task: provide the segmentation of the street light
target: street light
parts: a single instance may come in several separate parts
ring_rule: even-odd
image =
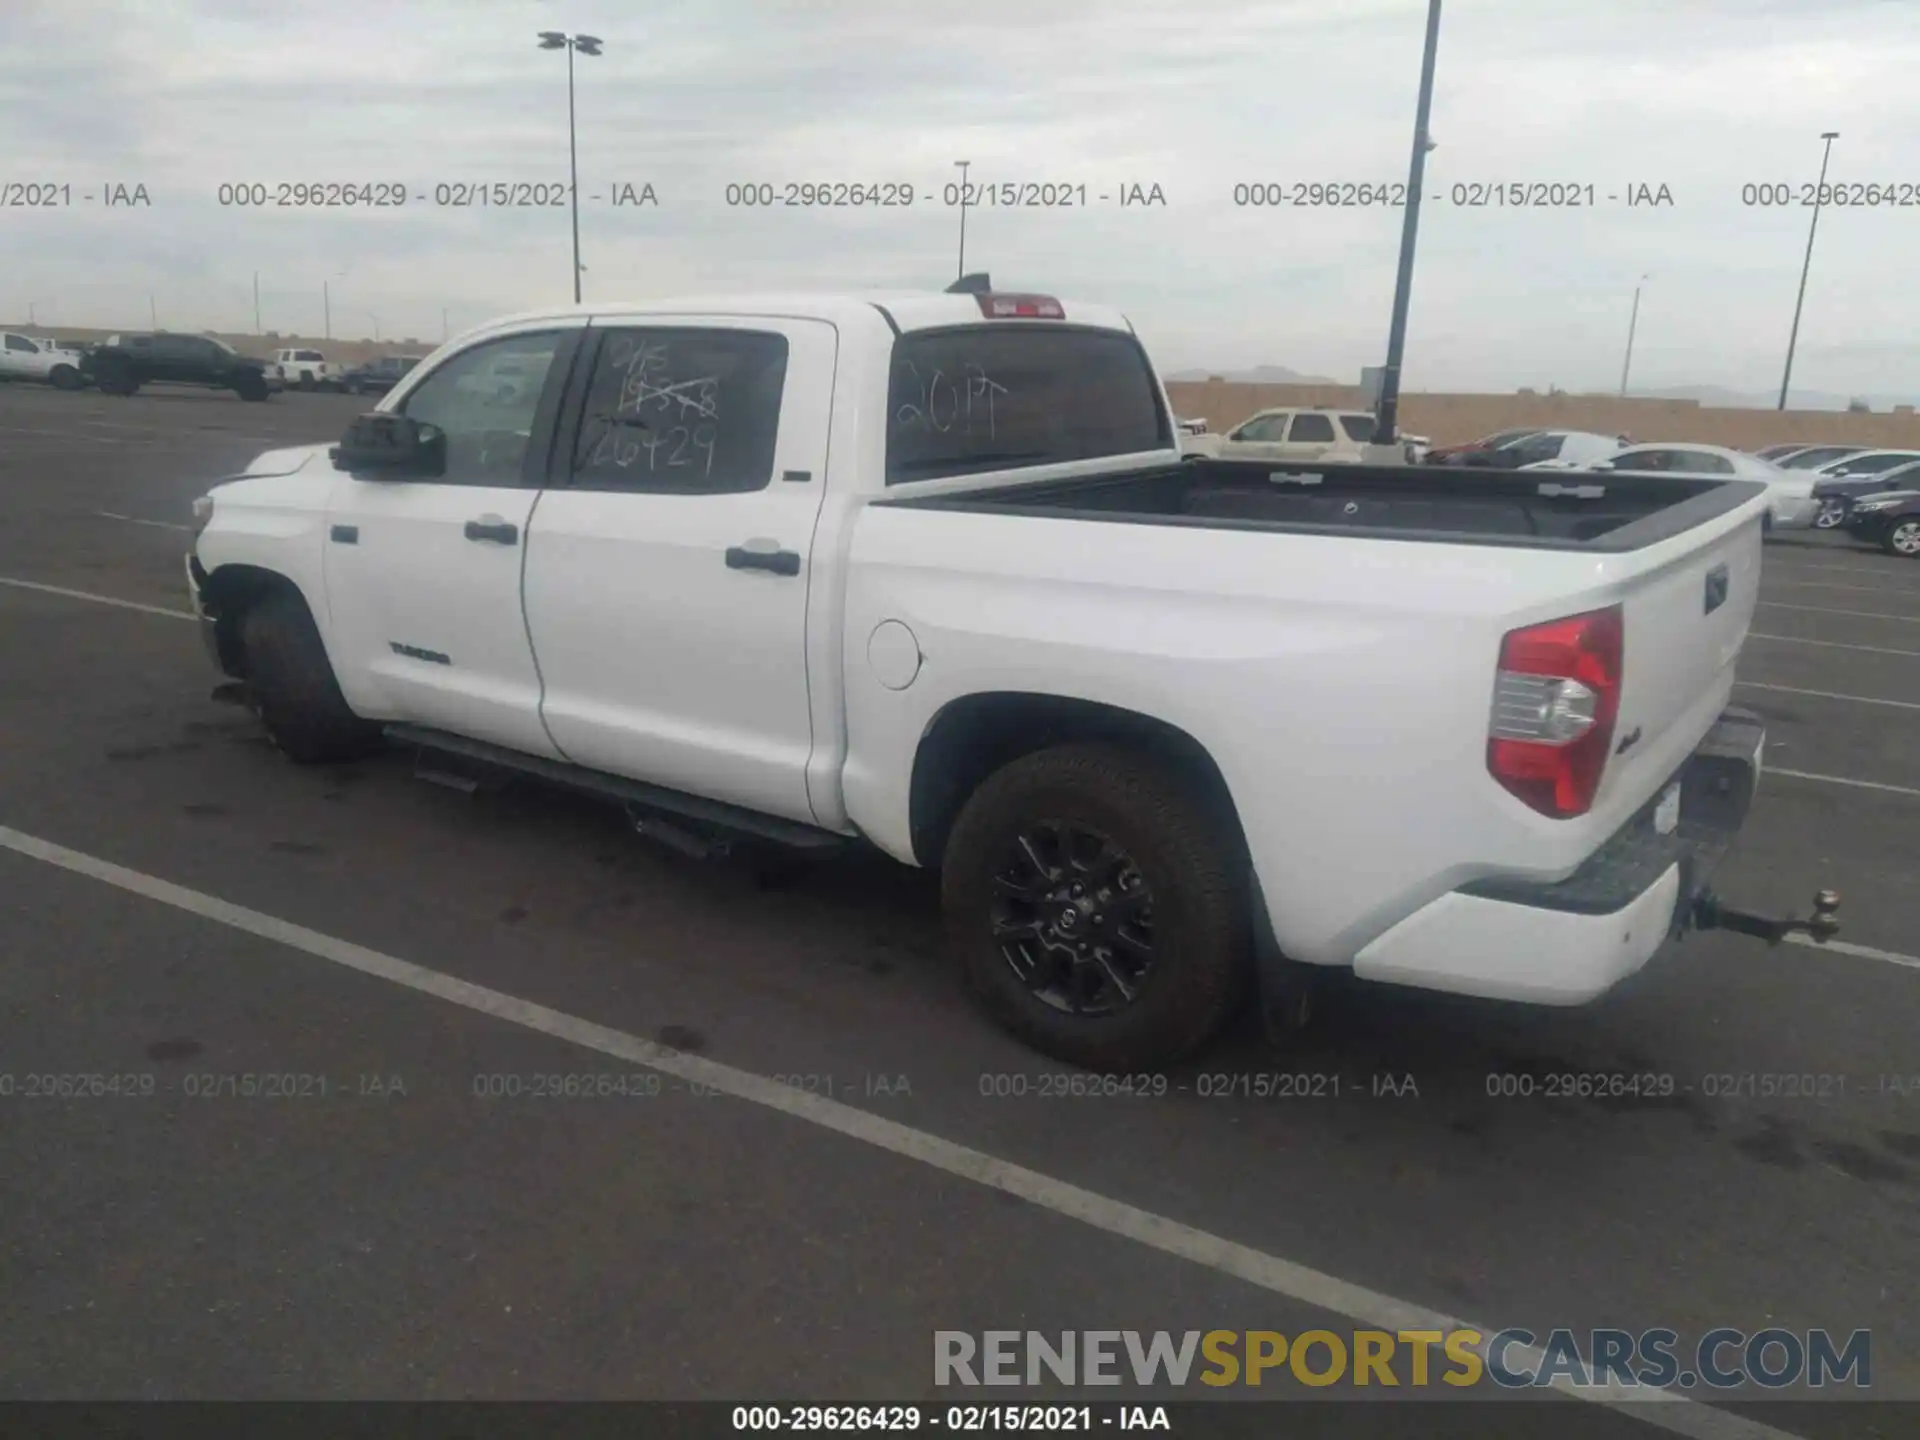
[[[1817,186],[1806,251],[1793,320],[1779,401],[1777,409],[1783,412],[1787,406],[1788,390],[1814,242],[1818,219],[1824,198],[1824,183],[1833,140],[1838,138],[1838,132],[1823,132],[1821,137],[1825,143],[1821,168]]]
[[[961,170],[962,176],[959,189],[960,195],[960,213],[959,254],[957,278],[962,278],[966,275],[965,258],[965,240],[966,214],[968,203],[968,187],[967,178],[971,160],[955,160],[954,165]]]
[[[1399,261],[1387,356],[1382,372],[1374,438],[1374,444],[1391,445],[1397,440],[1397,409],[1420,203],[1423,186],[1425,155],[1436,146],[1428,132],[1442,0],[1429,0],[1429,5]]]
[[[1642,285],[1651,277],[1643,273],[1635,290],[1620,387],[1620,394],[1623,399],[1627,394],[1629,376]]]
[[[570,163],[570,193],[572,205],[573,275],[574,300],[577,305],[581,302],[581,270],[579,238],[577,166],[577,141],[575,112],[574,52],[589,56],[600,56],[602,41],[597,37],[582,34],[572,35],[555,31],[539,32],[540,49],[566,49],[568,58],[569,141]]]
[[[380,339],[380,326],[379,317],[373,312],[360,312],[367,314],[373,323],[373,340],[377,343]]]

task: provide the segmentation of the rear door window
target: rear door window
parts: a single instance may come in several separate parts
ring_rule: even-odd
[[[895,341],[889,387],[886,476],[889,485],[996,470],[1032,467],[1174,448],[1157,380],[1142,348],[1131,335],[1048,323],[1014,322],[908,333]]]
[[[1332,418],[1324,413],[1308,412],[1296,415],[1293,420],[1288,438],[1290,442],[1317,443],[1332,443],[1336,437]]]
[[[783,334],[731,328],[650,327],[608,330],[595,361],[573,457],[570,482],[575,488],[690,494],[736,494],[762,490],[771,482],[786,379],[789,344]]]
[[[1375,417],[1367,415],[1342,415],[1339,421],[1346,435],[1350,440],[1363,444],[1371,442],[1375,427]]]

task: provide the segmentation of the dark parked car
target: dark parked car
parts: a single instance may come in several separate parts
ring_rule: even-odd
[[[231,390],[247,401],[265,401],[271,393],[262,360],[241,355],[226,343],[210,336],[160,333],[114,335],[84,358],[82,368],[103,393],[130,396],[148,382],[191,384]]]
[[[384,393],[417,366],[424,357],[412,356],[386,356],[347,370],[340,378],[341,388],[352,394]]]
[[[1910,558],[1920,558],[1920,490],[1908,489],[1873,496],[1854,503],[1847,524],[1848,532],[1859,540],[1878,545],[1889,553]]]
[[[1460,464],[1468,454],[1498,450],[1512,443],[1540,432],[1542,427],[1527,427],[1499,432],[1465,444],[1430,448],[1426,453],[1426,464]]]
[[[1814,523],[1818,529],[1832,529],[1847,525],[1854,505],[1868,497],[1893,492],[1920,489],[1920,458],[1864,475],[1846,474],[1816,481],[1813,492],[1822,505]]]

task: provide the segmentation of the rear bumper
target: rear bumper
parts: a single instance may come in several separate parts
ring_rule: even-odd
[[[1771,501],[1769,506],[1775,529],[1796,529],[1811,528],[1822,506],[1822,497],[1809,496],[1777,498]]]
[[[1483,881],[1453,891],[1409,916],[1365,947],[1354,959],[1354,972],[1363,978],[1473,995],[1551,1005],[1576,1005],[1592,1000],[1644,965],[1665,941],[1689,928],[1694,903],[1743,824],[1757,788],[1765,726],[1752,712],[1730,707],[1661,792],[1571,875],[1559,882]],[[1663,835],[1655,818],[1660,800],[1676,782],[1680,788],[1679,822]]]

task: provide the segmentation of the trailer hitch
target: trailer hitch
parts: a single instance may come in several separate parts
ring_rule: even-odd
[[[1823,889],[1813,897],[1813,913],[1807,918],[1775,918],[1763,916],[1725,906],[1709,891],[1703,891],[1692,901],[1691,916],[1692,928],[1701,930],[1720,929],[1759,938],[1774,946],[1794,933],[1805,933],[1815,941],[1823,943],[1838,934],[1841,924],[1837,914],[1841,901],[1837,890]]]

